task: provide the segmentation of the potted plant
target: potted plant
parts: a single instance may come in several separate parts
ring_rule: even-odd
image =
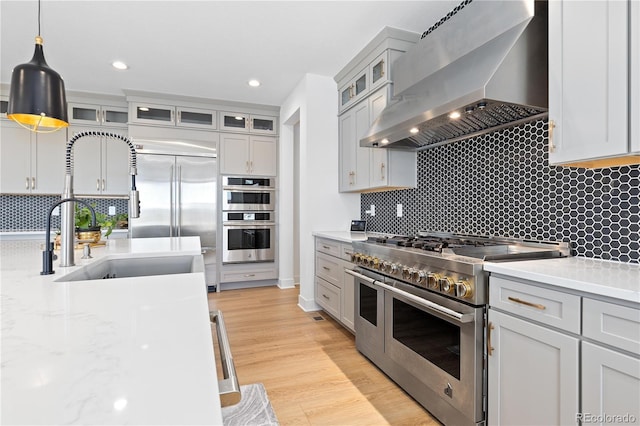
[[[126,213],[120,213],[122,214],[118,214],[115,216],[115,220],[116,228],[119,229],[127,229],[128,227],[128,214]]]
[[[95,213],[96,217],[96,225],[91,227],[92,219],[91,211],[85,206],[80,207],[76,203],[75,212],[75,219],[76,235],[78,239],[84,241],[91,240],[95,243],[99,242],[101,238],[101,230],[106,229],[104,236],[107,237],[112,233],[114,222],[106,214],[98,212]],[[92,205],[95,209],[96,204]]]

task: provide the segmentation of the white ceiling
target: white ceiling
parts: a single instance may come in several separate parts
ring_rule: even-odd
[[[41,26],[47,63],[63,76],[67,90],[122,95],[125,89],[272,105],[280,105],[306,73],[334,77],[385,25],[422,33],[458,4],[460,0],[420,1],[124,1],[109,0],[95,1],[43,0],[41,10]],[[31,60],[37,27],[37,0],[0,0],[1,39],[0,82],[9,84],[12,67]],[[109,65],[115,60],[122,60],[130,66],[130,70],[118,71]],[[248,87],[247,80],[258,78],[263,85],[256,89]]]

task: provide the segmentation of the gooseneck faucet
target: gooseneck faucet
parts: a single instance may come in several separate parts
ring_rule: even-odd
[[[73,188],[73,149],[74,145],[77,140],[87,136],[121,140],[129,146],[129,173],[131,176],[131,188],[129,194],[129,218],[139,218],[139,195],[136,188],[135,177],[137,173],[137,164],[135,147],[129,138],[114,133],[102,131],[96,131],[90,130],[77,133],[67,142],[65,156],[66,169],[65,176],[64,189],[62,195],[62,199],[74,199]],[[60,266],[74,266],[74,233],[75,227],[74,225],[75,203],[72,201],[62,205],[61,210],[61,259]]]
[[[58,206],[65,203],[79,202],[89,208],[92,218],[92,226],[96,226],[96,216],[94,208],[88,203],[82,200],[74,198],[65,198],[53,204],[49,210],[47,217],[46,224],[45,249],[42,254],[43,256],[43,268],[40,274],[45,275],[54,274],[53,266],[54,254],[53,256],[54,244],[50,242],[51,224],[51,218],[53,210]]]

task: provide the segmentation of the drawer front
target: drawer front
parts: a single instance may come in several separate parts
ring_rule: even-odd
[[[632,352],[636,354],[640,354],[640,310],[621,306],[606,302],[585,298],[583,300],[583,335],[594,340],[625,350]]]
[[[273,279],[277,279],[277,274],[275,270],[271,269],[269,270],[258,270],[254,271],[234,272],[223,272],[221,276],[221,282],[234,282],[251,281]]]
[[[325,310],[337,319],[340,319],[340,289],[337,287],[327,282],[320,278],[316,278],[316,302]]]
[[[351,262],[351,256],[353,252],[353,248],[351,244],[347,243],[342,243],[341,246],[341,258],[349,262]]]
[[[341,243],[336,241],[326,239],[316,238],[316,251],[324,253],[337,257],[342,257],[342,252]]]
[[[342,286],[342,279],[343,269],[341,265],[341,260],[322,253],[316,253],[316,276],[320,277],[334,285],[340,287]]]
[[[497,277],[491,276],[489,285],[490,299],[489,303],[491,307],[515,314],[545,324],[580,335],[580,297],[575,295],[551,290]]]

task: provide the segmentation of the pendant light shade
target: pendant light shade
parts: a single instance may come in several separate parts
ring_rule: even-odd
[[[35,132],[54,131],[68,126],[68,120],[67,103],[63,78],[47,64],[44,57],[42,39],[37,35],[34,55],[30,62],[16,66],[13,71],[11,80],[9,101],[7,111],[7,117],[13,120]]]

